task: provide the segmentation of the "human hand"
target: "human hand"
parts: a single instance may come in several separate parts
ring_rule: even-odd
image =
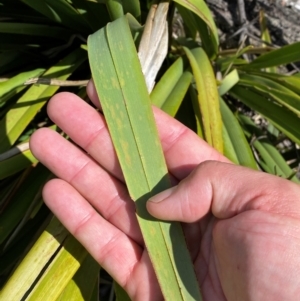
[[[148,209],[154,216],[167,219],[184,221],[183,228],[195,267],[204,300],[257,300],[262,293],[264,298],[270,293],[270,301],[283,296],[278,293],[296,293],[299,285],[296,273],[298,264],[295,254],[298,247],[297,225],[299,212],[296,201],[298,186],[290,182],[229,164],[215,162],[199,163],[209,160],[228,162],[226,158],[219,154],[185,127],[159,110],[154,108],[155,116],[168,167],[175,183],[182,181],[172,196],[172,206],[168,201],[157,204],[148,201]],[[86,248],[92,255],[128,293],[133,300],[162,300],[157,281],[144,246],[135,215],[134,205],[127,192],[122,175],[103,117],[91,107],[75,95],[68,93],[60,93],[53,97],[48,106],[48,112],[51,119],[71,137],[84,151],[67,141],[55,132],[43,128],[33,135],[30,142],[31,150],[36,157],[59,177],[47,183],[43,191],[44,201],[66,227]],[[99,103],[92,84],[88,88],[89,96],[95,104]],[[294,291],[288,286],[294,282]],[[278,268],[276,273],[269,268]],[[160,211],[161,206],[168,210]],[[196,185],[199,178],[201,185]],[[188,187],[184,194],[184,187]]]
[[[198,277],[204,300],[293,300],[300,294],[300,285],[299,272],[300,260],[298,254],[300,250],[300,187],[292,182],[260,172],[226,163],[208,161],[201,164],[186,178],[176,186],[164,191],[150,199],[147,204],[148,211],[157,218],[165,220],[174,220],[192,224],[198,224],[198,238],[194,241],[188,241],[190,246],[198,243],[198,250],[191,254]]]

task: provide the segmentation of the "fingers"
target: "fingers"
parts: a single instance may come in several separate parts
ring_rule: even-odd
[[[176,186],[161,193],[150,199],[147,204],[147,208],[152,215],[160,219],[167,220],[175,220],[185,222],[193,222],[198,220],[211,211],[217,218],[224,219],[232,217],[244,211],[251,210],[258,210],[296,217],[300,217],[300,203],[299,199],[300,191],[300,187],[296,184],[278,177],[231,164],[211,161],[208,161],[201,164],[185,179]]]
[[[149,262],[149,258],[146,252],[137,244],[120,230],[116,228],[97,213],[93,207],[80,195],[75,188],[63,180],[55,179],[47,183],[43,190],[43,197],[46,203],[53,212],[64,225],[80,242],[97,261],[119,284],[125,288],[133,300],[160,300],[160,291],[158,287],[154,273]],[[138,286],[138,279],[143,279],[143,285]],[[150,286],[154,290],[150,291]]]
[[[214,160],[224,162],[230,162],[227,158],[221,155],[204,141],[200,139],[197,135],[182,124],[159,109],[153,106],[153,110],[163,149],[165,154],[165,158],[170,172],[179,180],[184,178],[200,163],[206,160]],[[87,92],[90,98],[95,105],[95,106],[100,107],[100,102],[92,79],[87,86]]]
[[[105,171],[93,160],[89,156],[55,132],[45,128],[37,131],[32,135],[30,142],[30,146],[33,153],[37,158],[55,174],[60,178],[74,186],[74,187],[83,197],[87,199],[98,212],[110,222],[139,243],[142,244],[142,238],[135,215],[135,209],[134,204],[128,195],[126,187],[119,181]]]
[[[112,142],[109,135],[105,121],[102,115],[76,95],[71,93],[60,93],[51,98],[47,108],[49,117],[66,133],[70,136],[73,141],[81,147],[102,166],[118,178],[123,179],[122,174],[114,149]]]
[[[53,97],[48,106],[48,113],[51,119],[70,136],[73,141],[74,141],[89,153],[102,166],[120,179],[122,179],[122,175],[106,125],[103,117],[90,106],[81,100],[78,96],[68,93],[60,93]],[[174,119],[155,107],[154,113],[166,160],[170,173],[180,180],[187,176],[198,164],[206,160],[218,160],[228,162],[228,160],[203,141],[193,132]],[[94,92],[90,97],[94,99],[97,96]]]

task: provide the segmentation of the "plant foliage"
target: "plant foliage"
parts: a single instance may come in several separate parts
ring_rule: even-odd
[[[237,49],[224,49],[219,45],[218,32],[210,10],[203,0],[176,0],[160,10],[149,1],[77,0],[0,0],[0,181],[0,300],[97,300],[99,266],[48,210],[43,203],[41,192],[43,186],[53,175],[33,157],[28,146],[30,135],[40,127],[48,127],[64,135],[47,117],[45,107],[49,99],[58,91],[69,91],[75,93],[88,102],[83,81],[92,78],[88,57],[92,56],[98,66],[108,64],[96,51],[87,48],[88,37],[100,29],[109,31],[108,36],[117,34],[113,24],[127,16],[129,28],[123,43],[141,58],[142,48],[147,50],[148,62],[156,67],[150,70],[149,98],[144,86],[144,78],[141,72],[133,71],[132,76],[137,76],[138,88],[144,87],[143,94],[150,108],[149,101],[186,125],[235,163],[257,169],[299,182],[295,172],[299,161],[296,155],[296,145],[300,144],[300,75],[294,67],[300,60],[300,42],[285,46],[278,49],[261,45],[242,45]],[[181,36],[172,35],[175,11],[183,20],[185,34]],[[271,42],[265,18],[261,12],[260,25],[263,40]],[[118,72],[124,68],[120,53],[114,48],[112,55]],[[164,27],[145,25],[149,11]],[[115,283],[116,294],[120,300],[129,296]],[[143,67],[146,63],[136,61],[136,69]],[[112,133],[120,134],[117,127],[111,127]],[[100,74],[93,72],[96,81],[100,79]],[[159,58],[160,49],[165,49],[164,55]],[[107,75],[103,74],[101,80],[105,81]],[[130,92],[125,96],[130,100]],[[142,155],[147,157],[147,151]]]

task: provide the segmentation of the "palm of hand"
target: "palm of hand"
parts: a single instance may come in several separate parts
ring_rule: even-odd
[[[133,300],[161,300],[162,298],[148,255],[144,250],[142,238],[136,221],[134,206],[122,181],[122,176],[104,120],[94,109],[82,101],[77,96],[67,93],[61,93],[53,98],[47,108],[50,118],[71,137],[86,153],[82,151],[56,133],[46,129],[38,130],[31,139],[31,149],[37,158],[60,178],[50,181],[45,187],[43,193],[44,199],[49,207],[68,229],[86,248],[91,254],[127,291]],[[255,280],[251,273],[243,271],[248,266],[252,267],[252,260],[244,261],[248,254],[243,254],[262,246],[253,244],[252,239],[257,239],[256,231],[249,232],[249,224],[262,225],[255,222],[256,218],[252,216],[249,220],[239,218],[244,214],[252,215],[251,211],[222,220],[215,219],[210,213],[210,204],[205,217],[191,224],[183,224],[184,230],[201,288],[204,300],[248,300],[237,298],[247,292],[242,282],[253,284]],[[190,131],[160,111],[155,110],[155,115],[168,167],[176,182],[188,177],[198,164],[206,160],[228,161]],[[245,242],[242,248],[235,246],[244,231],[251,233],[244,236]],[[262,240],[267,247],[266,252],[273,247],[260,228]],[[91,85],[89,89],[90,98],[97,104],[96,95]],[[270,263],[275,264],[273,259]]]

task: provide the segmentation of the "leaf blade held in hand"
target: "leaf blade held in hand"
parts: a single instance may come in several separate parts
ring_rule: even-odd
[[[165,300],[201,300],[198,284],[194,274],[193,266],[188,251],[186,247],[182,230],[178,223],[171,223],[159,222],[149,215],[145,205],[150,196],[170,187],[167,171],[154,119],[146,86],[129,28],[125,16],[115,21],[91,36],[88,41],[89,59],[95,84],[112,138],[124,175],[130,194],[136,204],[137,215],[146,245],[163,293]],[[172,244],[176,239],[176,245]]]

